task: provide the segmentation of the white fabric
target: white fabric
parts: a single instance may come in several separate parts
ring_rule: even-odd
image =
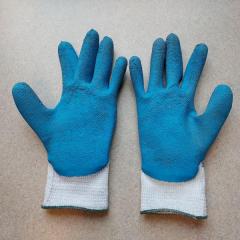
[[[54,170],[50,164],[48,166],[48,174],[44,200],[42,207],[45,208],[80,208],[90,210],[106,210],[108,207],[108,177],[109,167],[108,165],[103,169],[97,173],[86,176],[76,177],[66,177],[58,175]]]
[[[175,183],[167,182],[156,180],[141,172],[141,212],[144,213],[152,212],[159,213],[167,213],[171,214],[176,213],[190,216],[194,218],[206,218],[207,216],[206,202],[205,191],[205,178],[204,169],[202,165],[199,166],[198,173],[195,178],[189,181],[184,182],[180,183]]]

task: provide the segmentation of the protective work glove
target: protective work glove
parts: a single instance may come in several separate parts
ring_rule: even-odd
[[[49,109],[45,107],[30,87],[25,83],[17,83],[14,87],[12,91],[16,106],[24,118],[39,137],[47,151],[49,164],[47,183],[44,200],[42,208],[78,208],[92,210],[106,210],[108,207],[108,172],[109,154],[113,135],[116,123],[117,109],[117,98],[127,65],[126,59],[122,57],[118,58],[111,74],[113,59],[113,41],[108,37],[104,37],[99,46],[99,34],[94,30],[90,30],[85,37],[79,57],[78,57],[71,44],[66,42],[60,42],[58,49],[59,56],[62,72],[63,86],[62,95],[60,101],[54,109]]]
[[[132,57],[130,61],[130,72],[136,98],[140,144],[142,160],[141,187],[141,213],[153,212],[162,213],[178,213],[190,216],[196,218],[207,218],[205,191],[205,183],[204,170],[202,163],[208,150],[217,136],[230,111],[232,104],[232,93],[230,88],[225,85],[220,85],[214,90],[205,112],[198,116],[194,106],[194,96],[197,85],[206,60],[208,50],[206,44],[198,44],[194,49],[183,76],[183,69],[181,49],[178,37],[174,34],[170,34],[165,42],[161,39],[157,39],[153,45],[151,59],[150,78],[147,91],[144,90],[144,85],[142,69],[140,59],[136,57]],[[164,79],[164,72],[166,66],[166,79]]]

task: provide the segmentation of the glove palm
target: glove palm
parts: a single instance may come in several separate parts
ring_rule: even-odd
[[[182,78],[182,58],[179,40],[175,35],[171,34],[167,39],[167,44],[161,39],[156,40],[153,46],[151,62],[150,79],[148,91],[144,92],[142,70],[140,61],[137,57],[133,57],[130,61],[130,70],[136,97],[138,116],[138,120],[139,134],[142,158],[142,170],[148,175],[156,179],[171,182],[179,182],[192,179],[197,173],[200,162],[203,161],[208,150],[215,139],[231,108],[232,100],[232,94],[230,88],[224,85],[219,85],[214,91],[204,114],[198,115],[194,106],[194,100],[195,90],[203,68],[207,55],[207,49],[206,45],[202,44],[197,45],[190,59],[184,76]],[[166,61],[166,86],[164,86],[163,75],[163,69]]]
[[[14,86],[13,91],[14,100],[20,112],[39,137],[44,145],[48,153],[48,159],[57,173],[64,176],[82,176],[91,174],[97,172],[106,166],[109,160],[109,152],[116,120],[116,114],[117,96],[126,67],[126,59],[121,57],[116,62],[110,82],[110,78],[113,58],[113,44],[111,39],[106,36],[98,47],[99,38],[97,32],[92,30],[86,35],[79,58],[77,56],[73,48],[69,43],[63,42],[59,45],[59,56],[62,70],[63,80],[63,90],[61,100],[54,109],[49,109],[44,106],[30,87],[24,83],[19,83]]]

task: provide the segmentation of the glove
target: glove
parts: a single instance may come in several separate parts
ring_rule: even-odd
[[[98,33],[94,30],[90,30],[85,37],[80,54],[79,59],[71,44],[66,42],[61,42],[58,49],[59,56],[62,72],[63,86],[62,95],[60,101],[54,109],[49,109],[43,105],[37,96],[29,86],[25,83],[17,83],[14,87],[12,91],[16,106],[24,118],[41,140],[47,152],[49,164],[48,173],[48,177],[43,208],[79,208],[91,210],[106,210],[108,207],[108,168],[110,147],[116,123],[117,105],[117,98],[125,71],[127,63],[126,59],[122,57],[118,58],[111,74],[113,58],[113,41],[108,37],[104,37],[99,46],[99,38]]]
[[[161,39],[157,39],[153,44],[151,60],[150,78],[147,91],[144,90],[143,75],[140,59],[136,57],[132,57],[130,61],[130,72],[136,98],[140,144],[142,160],[141,189],[141,213],[151,212],[164,213],[178,213],[190,216],[196,218],[207,218],[206,208],[204,171],[202,163],[208,150],[217,136],[230,111],[232,104],[232,93],[230,88],[225,85],[220,85],[214,90],[205,112],[198,116],[194,106],[194,98],[196,87],[205,63],[208,50],[205,44],[196,45],[183,76],[182,56],[179,39],[176,35],[170,34],[165,42]],[[166,65],[166,82],[164,78],[164,68]]]

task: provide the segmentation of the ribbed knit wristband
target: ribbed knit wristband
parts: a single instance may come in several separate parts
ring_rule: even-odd
[[[205,193],[205,179],[204,168],[200,164],[198,173],[195,178],[189,181],[179,183],[175,183],[160,181],[152,178],[142,172],[141,175],[141,213],[151,213],[174,214],[180,214],[189,216],[196,219],[202,219],[207,218],[206,200]]]
[[[47,209],[50,208],[68,208],[83,209],[91,211],[103,211],[108,209],[108,177],[109,167],[108,165],[103,169],[97,173],[86,176],[74,177],[66,177],[58,175],[54,170],[50,164],[48,166],[48,174],[46,186],[45,191],[44,201],[42,207]]]

